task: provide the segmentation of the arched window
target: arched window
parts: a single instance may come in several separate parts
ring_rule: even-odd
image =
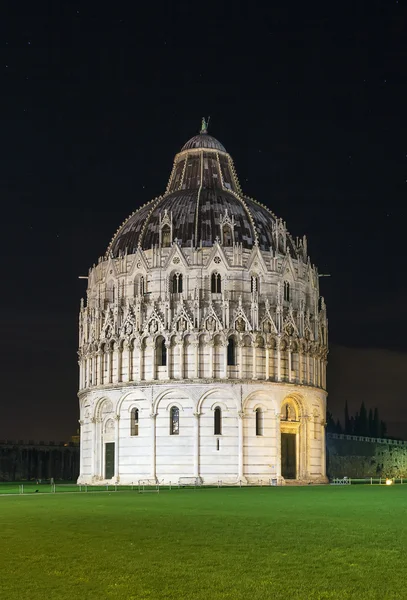
[[[108,302],[109,303],[114,303],[115,299],[115,286],[113,281],[110,281],[107,286],[106,291],[106,299]]]
[[[183,289],[183,278],[182,274],[178,273],[173,274],[172,283],[172,292],[175,293],[182,293]]]
[[[169,225],[165,225],[162,227],[161,234],[161,243],[162,247],[170,247],[171,243],[171,233]]]
[[[131,411],[131,436],[138,436],[139,434],[139,409],[135,408],[134,407]]]
[[[232,246],[233,240],[232,232],[230,227],[229,225],[225,225],[223,228],[223,245],[226,246]]]
[[[284,301],[290,302],[290,285],[288,281],[284,281]]]
[[[134,282],[134,295],[137,296],[143,296],[145,292],[145,281],[143,276],[141,275],[137,275]]]
[[[173,435],[179,435],[179,408],[175,406],[173,406],[170,411],[170,434]]]
[[[263,434],[263,412],[261,408],[257,408],[255,412],[255,420],[256,432],[256,436],[262,436]]]
[[[227,365],[230,366],[236,366],[236,343],[234,338],[230,337],[228,340],[227,353]]]
[[[157,354],[156,353],[157,359],[157,366],[166,366],[167,364],[167,348],[165,344],[165,341],[163,337],[158,337],[157,340],[157,346],[156,350]]]
[[[211,292],[220,294],[221,292],[221,277],[219,273],[212,273],[211,280]]]
[[[214,435],[221,435],[222,431],[221,430],[222,421],[221,414],[221,409],[220,407],[216,407],[214,411]]]
[[[259,277],[255,275],[254,274],[251,278],[251,292],[253,293],[258,292],[259,294],[260,290],[259,281]]]

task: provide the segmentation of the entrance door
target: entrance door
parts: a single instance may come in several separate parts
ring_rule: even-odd
[[[115,442],[105,443],[105,479],[109,479],[113,478],[114,474],[114,469],[115,447]]]
[[[296,479],[296,434],[286,433],[281,433],[281,470],[282,476],[286,479]]]

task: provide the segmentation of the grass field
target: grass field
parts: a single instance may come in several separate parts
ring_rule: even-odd
[[[70,599],[155,600],[168,599],[187,600],[249,599],[407,599],[406,565],[407,561],[407,486],[327,486],[323,487],[292,487],[165,490],[159,494],[140,494],[136,492],[64,494],[32,494],[0,497],[0,597],[5,600]]]

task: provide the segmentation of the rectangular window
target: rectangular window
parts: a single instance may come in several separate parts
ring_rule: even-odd
[[[214,411],[214,435],[221,435],[221,409],[217,406]]]
[[[139,410],[135,408],[131,410],[131,436],[138,436],[139,434]]]
[[[173,406],[171,409],[170,414],[170,434],[173,435],[179,435],[179,411],[178,407]]]
[[[256,436],[262,436],[263,434],[263,415],[262,411],[259,407],[255,412],[256,422]]]

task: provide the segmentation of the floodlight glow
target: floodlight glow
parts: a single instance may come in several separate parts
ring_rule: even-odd
[[[386,479],[386,485],[392,485],[393,482],[392,479]]]

